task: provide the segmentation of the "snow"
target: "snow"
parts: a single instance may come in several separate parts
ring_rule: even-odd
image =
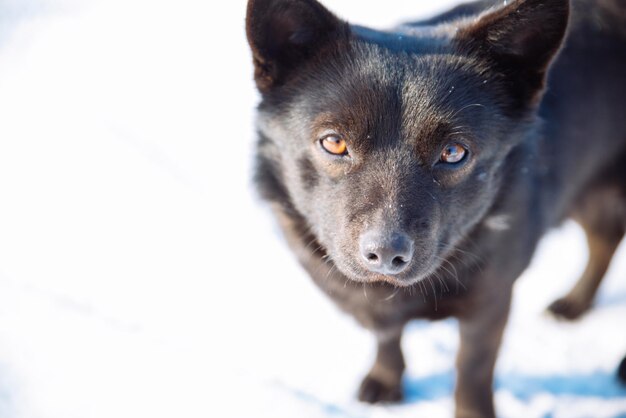
[[[455,321],[411,323],[403,342],[408,364],[405,405],[372,407],[355,402],[355,392],[374,355],[373,338],[339,311],[316,289],[290,254],[270,216],[255,196],[249,177],[252,155],[254,106],[258,99],[243,30],[245,2],[114,0],[0,0],[0,418],[199,417],[444,417],[452,415],[453,362],[458,342]],[[623,320],[626,316],[626,245],[622,245],[602,288],[594,311],[575,324],[557,322],[543,313],[546,305],[569,288],[585,266],[586,252],[581,228],[570,222],[544,239],[531,266],[517,284],[513,311],[496,372],[496,404],[501,417],[626,417],[626,390],[614,381],[614,370],[626,350]],[[355,22],[383,27],[410,16],[424,16],[449,7],[454,1],[422,2],[394,0],[387,4],[327,0],[328,7]]]

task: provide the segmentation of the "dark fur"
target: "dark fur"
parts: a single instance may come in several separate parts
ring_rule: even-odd
[[[513,282],[527,266],[539,239],[550,228],[572,216],[583,225],[590,243],[589,267],[572,291],[550,307],[556,315],[575,319],[588,308],[626,227],[626,15],[623,0],[574,0],[571,9],[567,0],[520,0],[491,8],[492,0],[463,5],[437,17],[383,32],[347,24],[334,16],[314,0],[249,0],[246,28],[255,64],[255,78],[262,95],[258,118],[259,140],[256,179],[261,194],[271,203],[291,247],[314,280],[338,305],[378,336],[378,359],[361,386],[359,398],[367,402],[394,401],[401,398],[400,380],[405,366],[399,344],[403,327],[410,319],[458,317],[462,344],[457,358],[456,417],[493,417],[492,387],[494,364],[509,309]],[[407,269],[395,275],[374,273],[359,256],[359,242],[368,230],[388,236],[398,232],[410,237],[413,252]],[[349,145],[350,158],[330,156],[320,149],[319,138],[330,130],[340,133]],[[436,163],[443,147],[454,140],[470,148],[470,157],[455,167]]]

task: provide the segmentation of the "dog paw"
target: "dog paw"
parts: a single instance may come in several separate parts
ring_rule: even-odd
[[[550,312],[556,317],[560,319],[571,320],[577,319],[590,308],[590,303],[589,303],[567,296],[556,300],[551,304],[549,305],[548,310]]]
[[[358,397],[360,401],[373,404],[376,403],[393,403],[400,402],[403,398],[402,388],[400,383],[393,385],[386,384],[374,377],[368,375],[363,381],[360,387]]]

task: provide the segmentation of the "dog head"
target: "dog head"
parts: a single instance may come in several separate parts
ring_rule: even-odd
[[[348,278],[363,282],[385,281],[398,286],[410,286],[435,271],[460,241],[482,220],[500,190],[503,166],[509,153],[522,141],[532,122],[544,85],[547,70],[565,35],[568,17],[568,0],[518,0],[475,16],[433,26],[410,26],[400,32],[388,33],[350,25],[336,17],[314,0],[249,0],[247,15],[247,33],[253,56],[257,86],[262,96],[258,117],[262,159],[271,166],[272,176],[291,206],[304,220],[325,252]]]

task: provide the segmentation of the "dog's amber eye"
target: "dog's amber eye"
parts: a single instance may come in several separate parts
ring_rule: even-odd
[[[445,163],[451,164],[455,164],[460,162],[466,157],[467,151],[462,145],[458,144],[449,144],[443,149],[441,156],[441,161]]]
[[[347,155],[347,144],[343,139],[336,135],[328,135],[320,140],[321,145],[324,150],[331,154],[336,155]]]

